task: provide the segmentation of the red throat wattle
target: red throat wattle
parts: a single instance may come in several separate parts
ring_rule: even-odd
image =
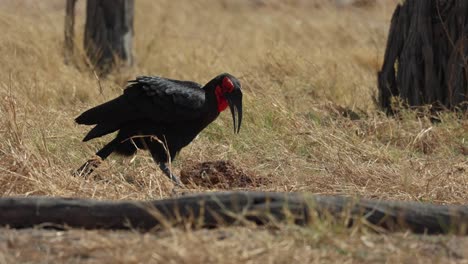
[[[223,77],[222,83],[221,87],[219,86],[216,87],[215,92],[216,97],[218,106],[218,112],[220,112],[220,113],[225,110],[228,106],[228,102],[224,96],[225,93],[229,93],[233,91],[234,89],[234,85],[232,81],[227,77]]]
[[[217,102],[218,112],[220,113],[225,110],[228,106],[228,103],[220,86],[217,86],[215,89],[215,93]]]

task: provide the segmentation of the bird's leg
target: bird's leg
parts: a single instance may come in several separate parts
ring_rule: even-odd
[[[159,166],[162,171],[163,171],[165,175],[169,177],[175,184],[179,186],[183,186],[183,185],[177,176],[173,174],[167,166],[165,162],[159,162]]]
[[[150,152],[154,162],[159,165],[159,167],[167,177],[171,179],[178,187],[183,187],[183,185],[177,176],[173,174],[169,168],[167,166],[166,162],[162,161],[162,159],[159,154],[157,150],[157,149],[152,148],[154,149],[149,148],[150,150]]]

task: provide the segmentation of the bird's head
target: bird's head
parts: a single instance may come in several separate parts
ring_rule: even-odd
[[[212,80],[217,103],[217,108],[220,113],[226,109],[229,106],[232,115],[234,128],[234,133],[239,133],[241,125],[242,117],[242,96],[241,85],[238,79],[227,73],[225,73],[218,76]],[[237,116],[237,127],[236,124],[236,114]]]

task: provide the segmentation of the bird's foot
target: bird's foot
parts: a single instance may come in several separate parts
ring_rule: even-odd
[[[72,175],[76,177],[85,177],[92,173],[102,162],[102,159],[99,157],[95,157],[91,159],[90,159],[83,164],[80,168],[72,172]]]
[[[177,176],[171,173],[170,176],[170,178],[174,184],[174,186],[172,190],[172,196],[175,197],[179,196],[180,191],[181,189],[185,189],[185,187],[181,182]]]
[[[169,168],[165,163],[162,162],[158,164],[160,168],[166,176],[170,178],[177,187],[181,187],[183,188],[185,187],[177,176],[173,174]]]
[[[177,176],[171,173],[170,174],[169,178],[173,181],[176,186],[179,187],[183,188],[185,187],[184,185]]]

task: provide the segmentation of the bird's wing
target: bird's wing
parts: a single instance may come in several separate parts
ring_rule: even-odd
[[[201,85],[194,82],[173,80],[159,77],[140,76],[132,80],[121,96],[89,110],[80,115],[76,120],[79,124],[98,124],[102,123],[113,124],[119,124],[139,120],[150,120],[156,122],[170,123],[191,120],[195,119],[201,115],[205,100],[205,93]]]

